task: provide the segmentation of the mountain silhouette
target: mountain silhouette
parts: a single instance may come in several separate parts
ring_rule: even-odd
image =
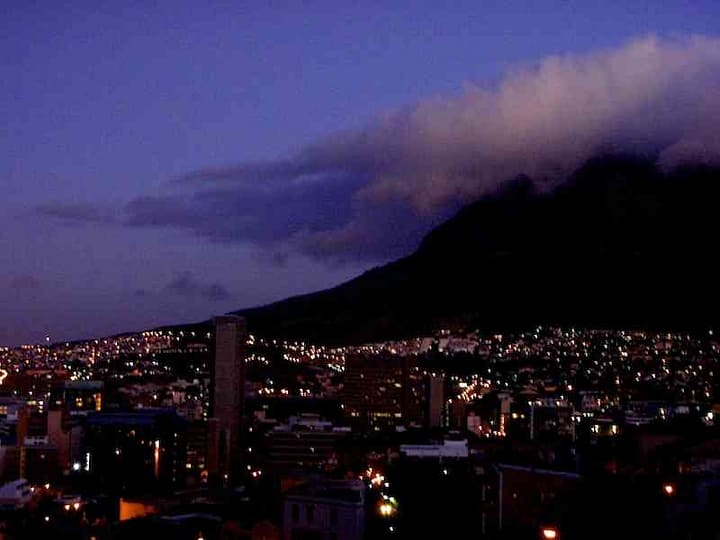
[[[263,335],[331,343],[349,343],[423,334],[440,327],[469,326],[496,331],[522,328],[538,324],[555,324],[610,328],[705,329],[718,322],[720,296],[716,258],[720,228],[720,169],[704,166],[683,167],[665,173],[651,159],[625,156],[606,156],[586,162],[570,179],[552,188],[524,176],[507,182],[496,192],[469,205],[427,235],[413,254],[365,273],[334,288],[236,312],[248,318],[250,331]]]

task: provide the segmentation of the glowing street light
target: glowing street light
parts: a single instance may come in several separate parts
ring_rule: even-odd
[[[395,514],[396,510],[394,506],[391,504],[386,502],[379,505],[379,512],[382,517],[389,517]]]
[[[662,485],[663,492],[664,494],[669,497],[674,495],[676,490],[674,484],[670,483],[666,483]]]
[[[541,528],[541,540],[559,540],[559,533],[556,527],[549,526]]]

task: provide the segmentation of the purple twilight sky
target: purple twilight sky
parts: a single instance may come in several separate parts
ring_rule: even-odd
[[[201,320],[212,315],[334,285],[370,267],[410,252],[426,231],[458,207],[516,173],[556,179],[601,148],[657,149],[664,164],[697,158],[715,161],[720,153],[716,127],[720,118],[720,43],[713,36],[720,22],[720,3],[714,0],[690,2],[618,1],[321,2],[51,1],[5,0],[0,7],[0,179],[4,201],[0,224],[0,344],[80,338],[165,324]]]

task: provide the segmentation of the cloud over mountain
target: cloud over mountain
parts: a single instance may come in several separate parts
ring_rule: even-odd
[[[216,301],[228,299],[230,295],[227,289],[222,285],[218,283],[206,283],[199,281],[191,272],[183,272],[177,276],[165,287],[165,291],[182,296],[193,297],[198,297],[210,300]]]
[[[459,95],[429,98],[373,120],[363,128],[337,133],[307,145],[294,155],[284,159],[196,171],[169,184],[166,193],[138,198],[126,204],[119,221],[128,226],[181,228],[214,241],[254,243],[279,253],[296,251],[331,260],[386,260],[412,250],[425,232],[460,205],[493,190],[504,180],[525,173],[540,183],[561,181],[581,164],[596,154],[616,151],[656,156],[661,165],[668,168],[688,161],[720,164],[720,91],[720,39],[696,37],[670,41],[648,36],[614,49],[585,54],[554,56],[512,70],[492,88],[468,83]],[[97,221],[98,214],[83,208],[76,212],[44,206],[44,213]]]

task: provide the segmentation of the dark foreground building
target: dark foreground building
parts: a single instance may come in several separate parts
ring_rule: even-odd
[[[215,318],[215,341],[214,360],[212,364],[212,386],[208,444],[208,456],[207,465],[209,474],[216,474],[234,481],[241,477],[242,463],[242,441],[244,410],[245,380],[245,361],[247,334],[245,319],[237,316],[223,316]]]
[[[133,493],[167,489],[181,484],[185,469],[185,434],[186,422],[173,411],[165,409],[144,409],[130,412],[110,413],[90,413],[86,419],[82,468],[91,476],[94,485],[102,486],[114,493]]]
[[[411,425],[422,425],[424,418],[424,398],[426,390],[422,375],[417,366],[416,360],[409,356],[389,355],[366,355],[359,354],[347,356],[345,366],[345,376],[342,394],[342,401],[347,418],[353,425],[366,429],[380,429]]]

